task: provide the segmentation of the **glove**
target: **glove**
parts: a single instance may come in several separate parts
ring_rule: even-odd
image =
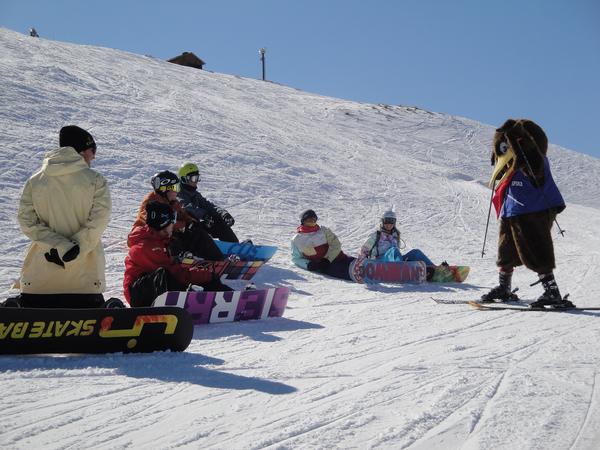
[[[60,258],[58,254],[58,252],[56,248],[52,248],[49,252],[45,253],[45,257],[48,262],[54,263],[64,268],[64,263]]]
[[[225,212],[222,216],[223,221],[224,221],[227,226],[231,227],[234,225],[235,221],[233,217],[227,212]]]
[[[196,229],[198,226],[198,222],[194,221],[189,222],[191,223],[186,224],[185,228],[185,232],[193,233]]]
[[[209,214],[207,213],[203,218],[203,223],[206,228],[210,229],[214,225],[214,221],[213,217]]]
[[[312,260],[308,262],[307,268],[309,271],[313,271],[317,272],[324,273],[326,272],[330,263],[326,258],[322,258],[322,259],[318,261],[314,261]]]
[[[68,262],[72,261],[77,258],[80,252],[80,246],[76,244],[69,250],[64,254],[62,259],[64,262]]]

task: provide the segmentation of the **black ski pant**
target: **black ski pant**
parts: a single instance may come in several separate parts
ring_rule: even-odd
[[[17,300],[21,307],[30,308],[102,308],[105,300],[102,294],[80,294],[76,293],[58,294],[39,294],[21,293]]]
[[[132,307],[138,307],[151,306],[154,300],[160,295],[168,291],[187,291],[188,287],[183,285],[175,279],[175,277],[167,271],[164,267],[160,267],[153,272],[142,275],[129,286],[130,300]],[[231,291],[233,289],[219,281],[218,277],[209,282],[201,284],[205,291]]]
[[[203,225],[205,230],[213,237],[225,242],[230,242],[239,243],[239,239],[233,231],[231,227],[227,225],[223,219],[218,214],[213,216],[214,221],[210,228]]]
[[[174,233],[170,243],[169,248],[171,255],[179,255],[183,252],[192,252],[194,256],[200,257],[209,260],[218,261],[226,258],[214,242],[213,238],[200,226],[196,226],[191,229],[187,229],[183,232]]]
[[[318,269],[317,271],[326,275],[336,278],[348,280],[353,281],[353,280],[350,274],[350,267],[352,263],[356,258],[349,256],[344,254],[344,255],[339,256],[332,262],[328,264],[323,268]]]

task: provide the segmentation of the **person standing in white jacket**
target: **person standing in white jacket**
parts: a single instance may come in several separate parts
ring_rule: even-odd
[[[32,242],[27,252],[17,286],[21,291],[18,302],[22,307],[102,307],[104,303],[103,293],[105,289],[105,260],[101,237],[109,222],[111,211],[111,199],[106,179],[91,168],[91,161],[96,157],[96,144],[90,133],[79,127],[70,124],[60,130],[60,147],[46,154],[41,169],[32,175],[25,184],[19,204],[18,219],[22,231]]]

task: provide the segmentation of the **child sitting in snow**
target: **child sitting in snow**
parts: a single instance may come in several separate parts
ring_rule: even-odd
[[[427,267],[427,280],[431,279],[435,271],[436,265],[419,249],[413,249],[403,255],[400,250],[400,233],[396,227],[396,213],[392,210],[387,210],[381,218],[381,224],[379,230],[372,233],[362,246],[359,252],[359,257],[374,259],[381,261],[391,262],[414,261],[423,261]],[[445,262],[441,265],[448,265]]]

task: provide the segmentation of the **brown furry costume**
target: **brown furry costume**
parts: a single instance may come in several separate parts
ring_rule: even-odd
[[[552,224],[557,214],[564,210],[564,206],[551,208],[541,211],[501,219],[498,244],[498,257],[496,263],[500,268],[511,271],[513,267],[523,265],[539,274],[551,273],[555,266],[554,248],[551,233]],[[504,143],[513,148],[515,156],[514,170],[521,170],[532,180],[533,184],[539,187],[544,184],[544,157],[547,153],[548,141],[543,129],[529,119],[509,119],[501,127],[497,129],[493,139],[492,164],[501,156],[500,144]]]

